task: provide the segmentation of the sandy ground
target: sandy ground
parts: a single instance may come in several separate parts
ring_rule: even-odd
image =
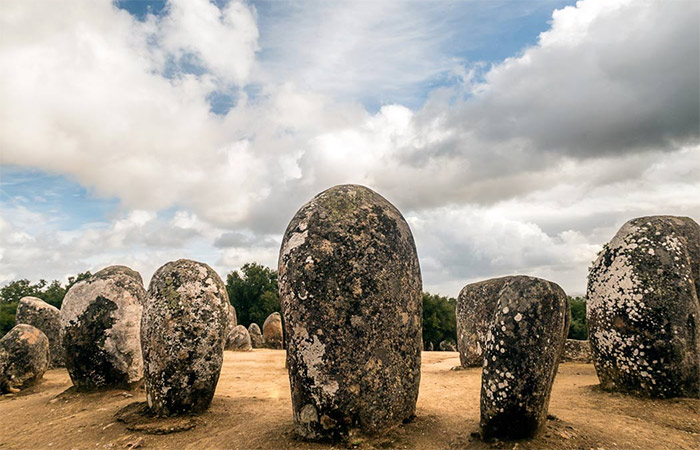
[[[185,431],[159,435],[134,430],[134,425],[117,421],[114,415],[128,405],[146,400],[143,390],[78,394],[68,390],[72,385],[64,369],[49,370],[41,384],[19,394],[0,397],[0,449],[174,448],[179,449],[227,448],[236,449],[408,448],[415,449],[475,448],[540,449],[700,449],[700,399],[647,400],[599,391],[593,365],[571,363],[561,364],[553,390],[547,428],[538,439],[513,442],[482,443],[474,434],[478,429],[480,369],[455,371],[449,370],[458,364],[458,354],[451,352],[424,352],[421,385],[416,420],[379,436],[353,438],[348,443],[332,445],[297,441],[292,434],[292,416],[287,374],[284,368],[284,351],[257,350],[249,353],[226,352],[223,370],[210,411],[196,417],[146,424],[141,427],[152,432],[172,428],[192,428]]]

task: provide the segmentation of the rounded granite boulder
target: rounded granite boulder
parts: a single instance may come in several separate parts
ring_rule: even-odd
[[[441,351],[456,352],[457,350],[456,345],[455,347],[454,341],[448,340],[444,340],[439,343],[439,350]]]
[[[223,361],[223,353],[228,321],[228,297],[223,282],[217,273],[206,264],[184,259],[165,264],[157,270],[151,279],[143,315],[141,340],[145,366],[145,387],[148,406],[153,413],[160,416],[169,416],[178,414],[202,412],[209,407],[218,381]]]
[[[230,329],[238,325],[237,320],[237,314],[234,306],[229,303],[227,306],[228,325]]]
[[[226,337],[232,334],[234,329],[237,325],[237,315],[234,307],[229,302],[226,306],[227,314],[227,324]]]
[[[251,341],[252,348],[260,348],[264,347],[264,343],[263,338],[261,331],[259,327],[256,323],[251,323],[248,329],[249,334]]]
[[[460,292],[458,296],[456,307],[457,346],[460,356],[461,367],[481,367],[483,363],[484,342],[494,313],[498,303],[499,292],[504,284],[504,278],[496,278],[466,285]]]
[[[61,324],[60,311],[55,307],[38,298],[29,296],[21,299],[18,305],[15,318],[15,324],[25,324],[30,325],[42,331],[49,340],[50,356],[50,367],[65,367],[63,346],[62,345],[62,336],[63,332]]]
[[[592,361],[590,346],[588,340],[567,339],[565,343],[564,350],[562,356],[561,362],[570,362],[591,363]]]
[[[227,337],[226,344],[226,350],[241,351],[251,351],[252,349],[251,339],[248,330],[242,325],[238,325],[233,328]]]
[[[263,325],[263,341],[265,347],[275,349],[282,349],[284,345],[282,322],[280,312],[272,312],[266,319]]]
[[[94,275],[97,277],[102,277],[117,276],[121,275],[130,277],[134,279],[137,283],[143,286],[143,280],[140,274],[136,271],[126,266],[122,265],[112,265],[114,266],[109,266],[99,271]],[[142,299],[145,300],[145,297]]]
[[[14,327],[4,336],[0,340],[0,393],[16,392],[35,384],[44,374],[49,366],[50,359],[49,340],[42,331],[30,325],[20,324]]]
[[[341,185],[322,192],[301,208],[292,219],[284,235],[279,258],[280,295],[287,339],[287,356],[296,433],[303,438],[325,440],[343,439],[356,430],[370,434],[399,424],[414,417],[419,386],[422,340],[422,282],[414,240],[408,224],[394,206],[374,191],[358,185]]]
[[[145,297],[145,292],[140,276],[134,276],[135,272],[123,266],[115,266],[101,270],[86,280],[77,283],[66,293],[60,312],[63,331],[63,344],[66,366],[74,385],[80,390],[89,390],[107,388],[132,388],[139,384],[143,376],[143,365],[140,342],[140,330],[142,307]]]
[[[568,299],[564,292],[557,284],[538,278],[523,276],[501,277],[502,287],[498,292],[497,305],[491,318],[484,345],[484,351],[481,390],[481,434],[484,439],[517,439],[533,437],[542,430],[546,421],[551,390],[570,324]]]
[[[587,323],[594,365],[603,388],[643,396],[662,398],[681,396],[700,398],[700,304],[697,296],[700,291],[700,226],[688,217],[653,216],[634,219],[624,224],[611,241],[605,245],[590,269],[588,283]]]

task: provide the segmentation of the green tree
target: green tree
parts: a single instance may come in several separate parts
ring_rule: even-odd
[[[85,271],[87,272],[82,272],[77,274],[76,276],[72,276],[68,277],[68,280],[65,289],[66,292],[75,284],[79,282],[87,279],[91,277],[92,275],[90,271]]]
[[[280,303],[278,295],[278,289],[277,272],[257,263],[247,263],[239,270],[234,270],[227,275],[226,282],[226,287],[230,302],[235,307],[239,323],[247,327],[254,322],[261,327],[269,314],[280,311]]]
[[[586,319],[586,297],[574,297],[576,298],[569,297],[569,300],[571,312],[571,324],[569,330],[568,338],[575,339],[584,340],[588,338]]]
[[[20,279],[9,283],[1,288],[0,289],[0,301],[3,303],[18,303],[21,298],[27,296],[38,296],[42,289],[46,284],[46,280],[40,280],[40,282],[36,284],[31,284],[29,280],[25,279]]]
[[[18,302],[7,302],[3,301],[0,305],[0,337],[4,336],[8,332],[14,327],[15,323],[15,316]]]
[[[426,347],[431,341],[436,349],[441,341],[448,340],[456,343],[456,299],[425,292],[423,294],[423,342]]]
[[[60,309],[63,299],[67,291],[67,289],[61,285],[60,281],[54,279],[44,290],[43,292],[37,295],[37,296],[41,298],[46,302]]]

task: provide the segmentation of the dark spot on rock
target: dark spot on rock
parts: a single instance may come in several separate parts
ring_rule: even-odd
[[[105,332],[113,326],[114,320],[111,316],[111,312],[117,309],[116,303],[99,295],[78,318],[79,325],[65,327],[64,346],[66,353],[70,355],[67,362],[67,367],[74,385],[80,389],[89,390],[108,386],[113,387],[125,386],[129,385],[127,375],[122,371],[115,368],[104,346],[106,336]]]

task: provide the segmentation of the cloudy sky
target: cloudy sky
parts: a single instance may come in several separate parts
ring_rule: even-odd
[[[296,210],[317,193],[339,183],[367,184],[401,209],[415,234],[426,290],[453,296],[468,282],[507,274],[528,274],[554,280],[572,295],[584,292],[588,265],[625,220],[643,215],[670,214],[700,218],[700,4],[696,0],[642,1],[322,1],[65,1],[3,0],[0,14],[0,283],[20,278],[59,278],[117,263],[138,269],[146,280],[164,262],[183,257],[210,263],[221,275],[253,260],[275,268],[281,235]]]

